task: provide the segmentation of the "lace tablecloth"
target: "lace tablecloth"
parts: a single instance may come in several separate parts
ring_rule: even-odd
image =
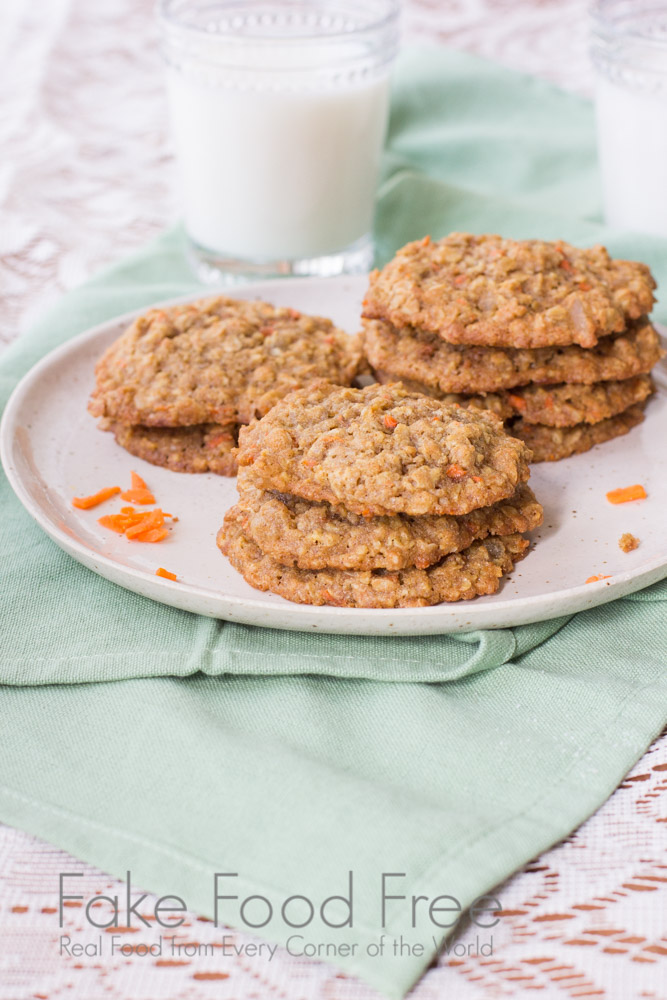
[[[98,269],[139,246],[177,216],[151,0],[6,0],[0,6],[0,214],[0,341],[7,343],[63,292],[80,283]],[[618,1000],[667,999],[667,737],[658,740],[601,810],[569,839],[533,862],[498,891],[504,911],[492,935],[492,954],[479,954],[475,932],[467,929],[413,991],[415,1000],[488,1000],[505,997],[600,997]],[[79,891],[86,895],[122,892],[122,884],[52,847],[11,828],[0,826],[0,1000],[73,998],[133,1000],[226,998],[238,1000],[372,1000],[376,993],[326,965],[280,954],[270,961],[221,954],[219,930],[192,914],[162,955],[112,954],[106,935],[102,955],[67,956],[59,951],[60,934],[77,931],[72,940],[94,944],[100,936],[84,926],[78,905],[68,906],[63,931],[58,928],[58,873],[83,871]],[[584,94],[591,88],[586,51],[585,0],[411,0],[405,17],[408,41],[441,41],[545,77]],[[144,945],[157,941],[157,934],[140,932]],[[120,941],[137,944],[129,932]],[[237,944],[251,940],[237,933]]]

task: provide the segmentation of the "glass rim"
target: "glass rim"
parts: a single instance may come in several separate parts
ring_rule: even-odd
[[[594,0],[589,9],[589,14],[594,33],[603,40],[619,42],[628,41],[640,43],[650,49],[661,51],[667,49],[667,34],[661,38],[646,34],[637,24],[636,6],[627,0]],[[660,8],[667,17],[667,1],[650,5],[656,8]],[[627,11],[627,16],[622,17],[623,11]]]
[[[175,8],[187,8],[189,0],[156,0],[155,9],[157,19],[165,29],[178,32],[191,37],[204,38],[213,43],[219,41],[226,44],[251,44],[255,46],[272,46],[278,41],[285,41],[286,36],[280,34],[248,35],[239,33],[232,30],[216,32],[209,31],[205,28],[180,19]],[[379,16],[350,30],[338,30],[330,32],[312,32],[289,36],[289,44],[293,46],[318,43],[329,45],[340,41],[344,42],[361,35],[380,33],[397,23],[401,8],[401,0],[377,0],[377,5],[385,9]],[[237,0],[223,0],[215,6],[222,10],[261,7],[266,5],[267,0],[243,0],[243,4]],[[309,8],[314,9],[324,5],[314,0],[294,0],[285,9]],[[335,7],[338,0],[331,0],[330,6]]]

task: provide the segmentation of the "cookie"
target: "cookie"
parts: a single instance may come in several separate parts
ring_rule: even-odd
[[[103,428],[111,431],[120,445],[132,454],[153,464],[179,472],[196,473],[209,472],[226,476],[235,476],[237,469],[235,453],[238,430],[237,425],[224,425],[208,424],[189,427],[169,428],[134,426],[103,421]]]
[[[521,484],[513,496],[490,507],[479,509],[458,517],[445,515],[413,517],[400,515],[367,518],[328,504],[305,501],[296,497],[246,486],[242,491],[239,502],[226,514],[225,523],[238,520],[248,538],[279,563],[304,569],[372,570],[377,569],[399,570],[409,567],[426,568],[453,552],[462,551],[474,541],[492,535],[504,535],[533,530],[542,523],[542,508],[527,485]]]
[[[239,437],[239,489],[245,484],[342,506],[354,513],[366,516],[402,513],[413,515],[434,514],[464,514],[511,496],[520,482],[527,481],[529,456],[524,444],[504,434],[502,424],[492,413],[448,405],[438,400],[405,390],[400,384],[369,386],[363,389],[341,388],[321,381],[280,401],[263,419],[241,429]]]
[[[511,571],[515,563],[525,555],[530,542],[518,534],[490,538],[475,542],[463,552],[451,554],[429,569],[418,569],[361,571],[332,569],[306,570],[284,566],[262,551],[245,533],[241,519],[230,518],[218,535],[218,547],[250,585],[264,591],[269,590],[291,601],[308,604],[371,608],[416,607],[471,599],[477,596],[493,594],[498,590],[502,576]]]
[[[641,375],[626,380],[595,383],[591,385],[562,383],[557,385],[530,385],[493,393],[467,396],[463,394],[440,394],[435,390],[415,382],[404,385],[414,391],[421,391],[449,403],[491,410],[505,421],[520,414],[526,423],[533,423],[556,427],[566,427],[581,423],[596,423],[622,412],[632,405],[643,402],[654,390],[650,375]],[[385,372],[375,372],[382,383],[394,381]]]
[[[646,318],[636,322],[624,333],[607,337],[591,350],[577,346],[528,349],[453,346],[435,335],[422,333],[406,328],[399,330],[381,321],[365,321],[363,332],[364,350],[374,370],[391,374],[395,380],[413,380],[443,393],[468,393],[491,392],[532,383],[551,384],[565,382],[588,384],[611,380],[624,380],[650,371],[663,355],[658,335]]]
[[[105,353],[96,367],[96,386],[88,407],[92,414],[118,423],[157,427],[246,422],[267,412],[276,401],[293,390],[321,377],[348,386],[356,374],[362,360],[358,341],[335,327],[330,320],[303,315],[292,309],[274,307],[266,303],[217,297],[149,312],[137,319]]]
[[[643,421],[644,415],[641,405],[636,405],[617,415],[593,424],[580,423],[572,427],[552,427],[528,423],[521,419],[512,423],[509,432],[521,439],[527,444],[533,455],[532,462],[555,461],[587,451],[595,446],[625,434]]]
[[[517,241],[494,235],[476,236],[464,233],[454,233],[434,243],[429,237],[405,245],[381,271],[372,272],[363,311],[366,318],[385,320],[397,327],[411,326],[437,335],[452,344],[479,345],[531,348],[577,344],[587,349],[595,346],[599,338],[624,329],[629,321],[651,311],[655,284],[648,267],[642,263],[611,259],[604,246],[581,249],[559,240],[555,243],[538,240]]]

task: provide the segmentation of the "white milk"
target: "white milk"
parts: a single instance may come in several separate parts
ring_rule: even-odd
[[[597,101],[598,141],[606,222],[612,226],[667,236],[667,94],[663,91],[634,90],[601,76],[597,79]]]
[[[344,249],[371,230],[374,196],[388,107],[388,77],[360,85],[318,90],[224,87],[207,87],[205,83],[170,68],[168,79],[173,128],[180,167],[186,227],[191,238],[202,247],[232,257],[259,260],[295,259],[321,256]]]

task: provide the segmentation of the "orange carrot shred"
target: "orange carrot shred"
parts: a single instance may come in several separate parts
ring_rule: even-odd
[[[121,493],[121,498],[132,503],[143,505],[156,503],[154,495],[145,482],[142,477],[135,472],[131,470],[131,480],[132,484],[130,488]]]
[[[155,503],[155,497],[151,491],[143,489],[136,489],[132,488],[121,493],[121,498],[129,502],[143,505]]]
[[[78,509],[88,509],[96,506],[119,493],[121,487],[115,486],[103,489],[92,495],[84,497],[74,497],[71,504]]]
[[[515,394],[510,393],[508,397],[511,404],[515,409],[522,411],[526,409],[526,404],[525,400],[521,397]]]
[[[388,413],[384,415],[384,422],[385,426],[389,429],[394,429],[397,425],[397,421],[392,415]]]
[[[446,475],[450,478],[456,481],[463,479],[467,474],[465,470],[460,466],[455,464],[449,466],[446,470]]]
[[[131,471],[131,479],[132,489],[148,490],[147,484],[145,482],[135,471]]]
[[[584,582],[588,584],[611,578],[610,575],[598,574],[590,577]]]
[[[142,542],[147,542],[152,543],[161,541],[167,537],[168,533],[167,529],[161,528],[154,528],[147,531],[145,530],[141,533],[133,536],[131,540]]]
[[[644,499],[648,496],[645,489],[641,484],[636,484],[631,486],[613,490],[606,493],[607,500],[613,504],[618,504],[636,500]]]
[[[102,526],[123,535],[126,529],[129,525],[128,519],[122,515],[108,515],[98,519],[98,523]]]
[[[125,533],[128,538],[133,538],[153,529],[161,529],[164,525],[164,519],[161,512],[155,511],[150,513],[147,517],[143,518],[137,523],[128,527]]]
[[[98,519],[98,523],[105,527],[118,533],[133,541],[144,541],[155,542],[167,537],[169,533],[165,526],[165,518],[173,516],[157,507],[151,511],[141,511],[130,506],[121,508],[121,513],[107,516]]]
[[[176,581],[178,579],[176,574],[167,570],[163,567],[159,567],[156,571],[155,575],[172,581]]]

